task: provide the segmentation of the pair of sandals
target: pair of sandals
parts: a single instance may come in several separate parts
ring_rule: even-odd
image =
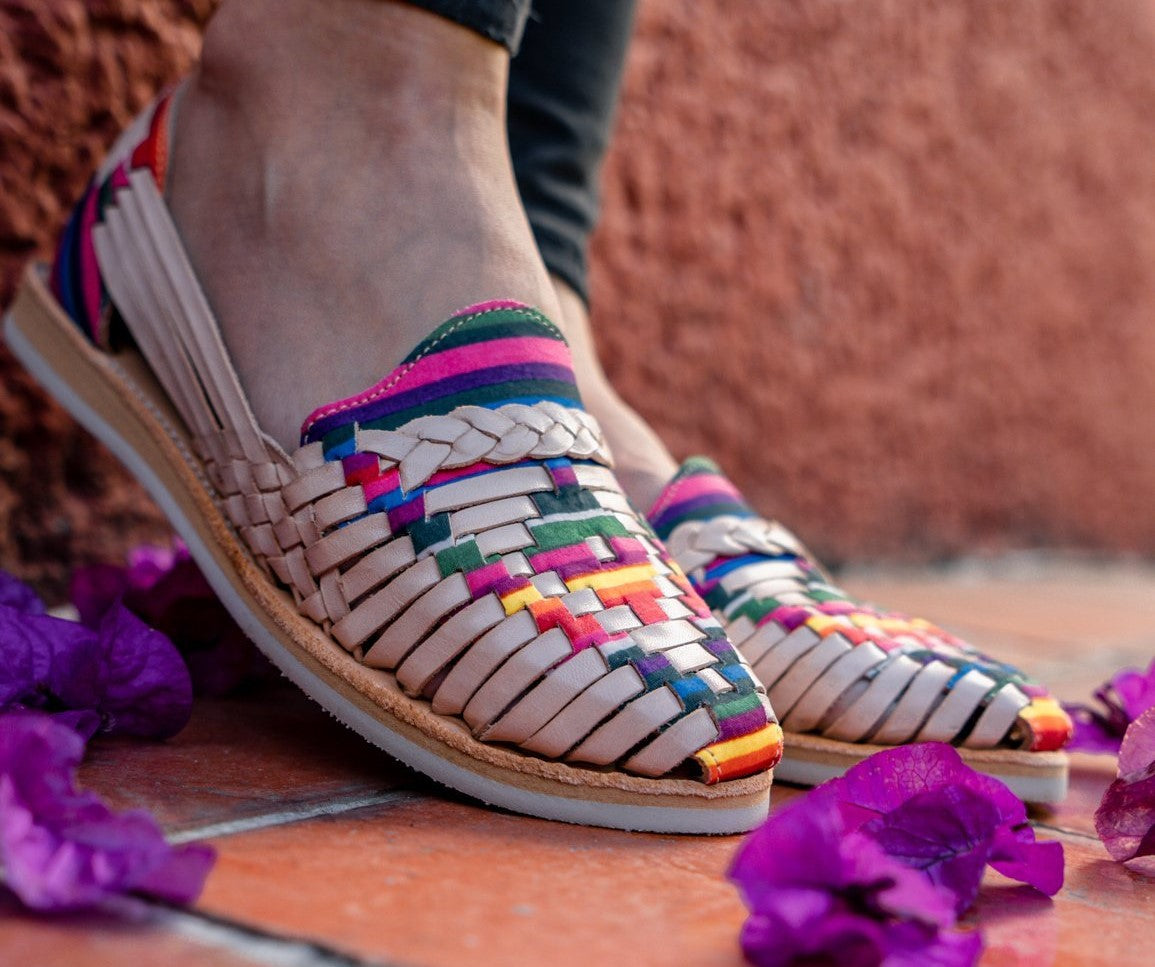
[[[1055,801],[1065,793],[1070,721],[1043,689],[927,622],[869,608],[836,589],[788,530],[757,515],[709,460],[689,460],[666,488],[646,519],[622,495],[597,423],[581,406],[564,337],[540,312],[513,302],[493,302],[467,308],[434,331],[393,372],[358,396],[321,407],[305,420],[300,448],[288,454],[256,424],[163,198],[172,99],[165,96],[123,135],[72,216],[50,272],[30,267],[5,327],[9,347],[74,416],[118,455],[155,498],[240,626],[289,678],[355,732],[437,781],[484,802],[535,816],[607,827],[681,833],[731,833],[750,829],[766,817],[772,776],[810,785],[836,775],[882,746],[933,740],[953,742],[972,765],[1002,779],[1029,801]]]

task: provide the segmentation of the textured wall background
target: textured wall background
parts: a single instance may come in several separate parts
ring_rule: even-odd
[[[762,0],[652,0],[644,4],[615,148],[607,169],[605,221],[596,245],[595,314],[607,360],[623,392],[685,453],[711,451],[760,502],[834,558],[931,558],[973,549],[1044,545],[1155,552],[1155,0],[1028,0],[933,4],[902,0]],[[108,142],[159,86],[179,76],[193,59],[214,0],[0,0],[0,297],[6,304],[23,261],[46,248]],[[9,358],[0,353],[0,563],[56,589],[72,561],[118,554],[126,544],[159,533],[159,519],[111,459],[43,398]]]

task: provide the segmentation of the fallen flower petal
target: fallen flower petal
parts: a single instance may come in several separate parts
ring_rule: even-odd
[[[0,607],[0,710],[16,704],[38,707],[60,707],[61,703],[54,690],[59,680],[66,679],[68,673],[61,669],[75,669],[78,677],[90,676],[94,667],[95,635],[79,624],[50,616]],[[83,701],[79,707],[89,707],[89,703]]]
[[[1143,713],[1127,730],[1119,755],[1119,776],[1108,788],[1095,815],[1096,830],[1112,858],[1121,862],[1155,854],[1155,707]]]
[[[113,893],[141,892],[175,902],[190,902],[199,894],[215,855],[205,846],[170,847],[152,818],[139,810],[115,815],[96,795],[76,790],[73,777],[84,751],[84,741],[71,729],[42,714],[31,712],[0,714],[0,863],[7,886],[29,907],[42,910],[69,910],[92,906]]]
[[[67,723],[89,735],[96,715],[101,731],[164,738],[179,732],[191,713],[192,693],[188,670],[178,652],[163,635],[149,628],[118,604],[107,612],[98,630],[59,618],[0,606],[0,711],[20,707],[55,713],[73,713]]]
[[[143,546],[130,551],[128,568],[105,564],[79,569],[74,575],[69,593],[84,623],[96,628],[105,613],[119,601],[142,620],[170,639],[186,661],[196,694],[215,696],[225,695],[247,683],[273,674],[271,665],[240,630],[217,597],[183,545],[173,549]]]
[[[1004,784],[967,766],[955,748],[943,743],[922,743],[880,751],[848,770],[846,774],[815,789],[807,796],[815,808],[836,808],[850,828],[876,838],[888,853],[927,871],[935,881],[951,888],[960,913],[975,899],[985,864],[1050,896],[1058,892],[1063,883],[1063,853],[1060,843],[1037,843],[1024,805]],[[986,857],[980,866],[978,856]]]
[[[1083,704],[1063,704],[1075,724],[1075,733],[1068,746],[1068,750],[1117,755],[1124,735],[1129,725],[1140,717],[1146,710],[1155,706],[1155,659],[1145,671],[1132,668],[1123,669],[1097,690],[1094,695],[1100,707]]]
[[[739,887],[751,914],[740,936],[746,958],[761,967],[776,967],[798,962],[874,965],[881,964],[937,964],[965,966],[974,963],[982,949],[979,934],[954,932],[954,897],[933,883],[926,875],[891,858],[868,836],[849,831],[837,809],[813,809],[808,798],[777,813],[742,844],[729,873]]]
[[[862,828],[888,855],[925,872],[933,882],[946,888],[955,896],[955,912],[961,914],[972,904],[977,896],[984,870],[993,852],[999,820],[997,810],[987,799],[962,786],[950,785],[917,794],[890,812],[867,823]]]
[[[44,614],[45,606],[37,594],[27,585],[6,572],[0,570],[0,607],[10,608],[25,614]]]
[[[124,607],[118,605],[106,613],[97,632],[101,662],[98,681],[99,694],[96,707],[105,718],[104,730],[113,733],[162,738],[177,734],[187,723],[192,709],[192,685],[188,669],[179,653],[166,636],[148,626]]]

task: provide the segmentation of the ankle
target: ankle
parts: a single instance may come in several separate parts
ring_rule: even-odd
[[[400,122],[414,121],[410,135],[429,134],[447,117],[490,122],[502,131],[509,54],[502,47],[446,19],[404,3],[387,0],[247,0],[224,4],[208,25],[196,80],[199,92],[244,113],[259,137],[261,131],[300,130],[303,118],[323,118],[335,111],[373,131],[372,121],[386,118],[396,139]]]

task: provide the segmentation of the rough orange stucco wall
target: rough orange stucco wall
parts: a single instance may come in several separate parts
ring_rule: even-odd
[[[643,4],[614,150],[606,168],[605,220],[595,244],[595,316],[604,357],[622,390],[683,454],[711,451],[760,502],[797,528],[819,550],[838,559],[939,557],[972,549],[1050,545],[1155,553],[1155,108],[1155,0],[933,4],[911,2],[652,0]],[[0,0],[0,298],[7,302],[22,262],[47,246],[110,139],[158,87],[180,75],[194,57],[212,0]],[[159,533],[158,518],[111,460],[47,402],[6,355],[0,355],[0,562],[58,590],[69,565]]]

